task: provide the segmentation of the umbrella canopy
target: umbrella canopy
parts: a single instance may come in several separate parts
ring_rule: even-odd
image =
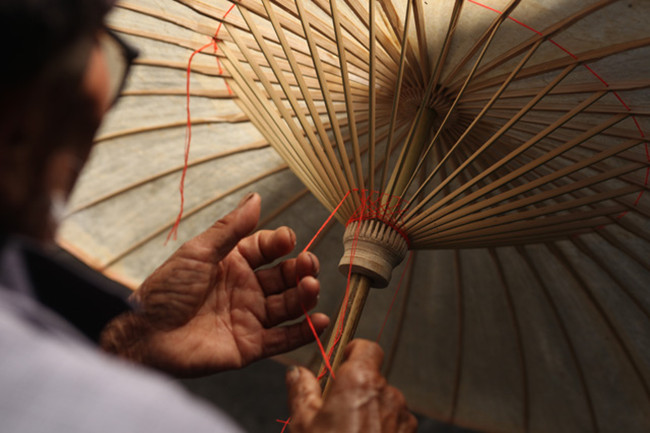
[[[264,197],[263,226],[291,225],[304,244],[343,199],[337,218],[344,224],[370,196],[392,212],[362,212],[360,220],[384,223],[417,252],[396,269],[388,289],[371,292],[357,334],[375,338],[397,287],[401,287],[383,333],[389,380],[404,391],[412,407],[429,416],[488,431],[647,431],[650,427],[650,234],[647,183],[649,160],[644,133],[648,130],[650,3],[642,1],[489,0],[388,2],[262,1],[221,2],[132,0],[120,4],[111,24],[143,52],[123,97],[102,130],[90,162],[73,197],[59,242],[104,272],[136,286],[172,249],[162,245],[178,209],[177,184],[182,171],[186,116],[185,80],[189,57],[197,48],[190,67],[192,139],[185,189],[185,215],[178,234],[181,239],[196,234],[231,207],[246,190],[259,190]],[[346,280],[334,271],[343,252],[341,226],[333,228],[314,249],[324,262],[321,310],[334,315]],[[318,362],[310,348],[287,355],[292,362]]]

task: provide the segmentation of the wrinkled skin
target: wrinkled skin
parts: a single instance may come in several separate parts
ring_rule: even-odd
[[[259,219],[260,197],[254,194],[245,197],[239,207],[204,232],[183,245],[134,292],[134,299],[139,306],[138,312],[122,316],[109,325],[102,336],[102,346],[108,350],[179,376],[196,376],[244,366],[256,360],[290,350],[312,341],[314,337],[306,322],[281,327],[282,322],[297,318],[316,305],[320,287],[316,278],[319,265],[316,256],[304,252],[295,259],[283,261],[270,268],[258,269],[293,251],[296,235],[286,227],[271,231],[259,231],[249,236]],[[318,332],[322,332],[330,321],[324,314],[314,314],[312,320]]]
[[[415,418],[408,410],[403,395],[395,388],[388,385],[379,372],[383,359],[383,352],[377,344],[364,340],[355,340],[346,347],[346,360],[336,373],[336,378],[329,394],[323,399],[321,395],[321,389],[315,377],[308,369],[293,366],[288,372],[286,381],[289,392],[289,404],[291,411],[290,432],[295,433],[322,433],[326,432],[349,433],[371,432],[376,433],[414,433],[418,425]]]

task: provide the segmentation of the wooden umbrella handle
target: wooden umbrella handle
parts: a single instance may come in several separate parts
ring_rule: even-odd
[[[408,249],[407,243],[401,234],[381,220],[371,219],[351,223],[347,227],[343,238],[345,250],[344,254],[339,264],[339,270],[345,275],[351,273],[347,293],[347,298],[342,304],[326,349],[326,356],[330,356],[331,367],[334,374],[343,360],[345,348],[354,335],[371,287],[382,288],[387,286],[390,280],[392,271],[404,258]],[[328,393],[332,383],[331,375],[327,374],[320,382],[324,389],[324,396]]]
[[[370,288],[371,281],[369,277],[358,274],[353,274],[350,279],[349,294],[347,301],[343,303],[340,309],[331,335],[327,345],[327,355],[335,350],[330,362],[332,371],[336,372],[343,359],[345,348],[355,334]],[[330,374],[326,374],[321,380],[321,384],[324,398],[328,393],[334,380]],[[326,368],[324,362],[320,370]]]

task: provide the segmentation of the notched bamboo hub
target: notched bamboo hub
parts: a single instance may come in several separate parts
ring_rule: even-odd
[[[348,225],[343,236],[344,248],[344,254],[339,263],[339,271],[345,275],[349,272],[350,263],[352,263],[352,272],[366,276],[370,278],[372,287],[383,288],[387,286],[393,270],[404,258],[408,250],[407,240],[395,229],[381,220],[372,219],[370,220],[356,221]]]

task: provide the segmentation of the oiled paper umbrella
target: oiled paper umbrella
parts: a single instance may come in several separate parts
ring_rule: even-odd
[[[184,193],[185,211],[178,235],[184,239],[198,232],[235,204],[244,191],[259,190],[264,198],[263,226],[290,224],[305,244],[336,206],[339,223],[314,248],[323,261],[323,293],[320,308],[335,317],[347,282],[335,269],[353,267],[348,301],[366,308],[346,306],[346,332],[360,321],[356,334],[376,339],[392,298],[396,300],[382,332],[389,381],[403,390],[413,409],[444,421],[488,431],[527,432],[644,432],[650,430],[650,195],[647,191],[650,162],[646,134],[650,129],[650,3],[642,0],[525,0],[243,1],[135,0],[120,3],[110,25],[143,51],[126,91],[107,123],[74,197],[60,243],[109,274],[135,285],[174,248],[162,245],[178,211],[178,183],[183,168],[188,60],[193,52],[189,90],[192,141]],[[287,355],[287,361],[320,364],[319,356],[310,348]]]

